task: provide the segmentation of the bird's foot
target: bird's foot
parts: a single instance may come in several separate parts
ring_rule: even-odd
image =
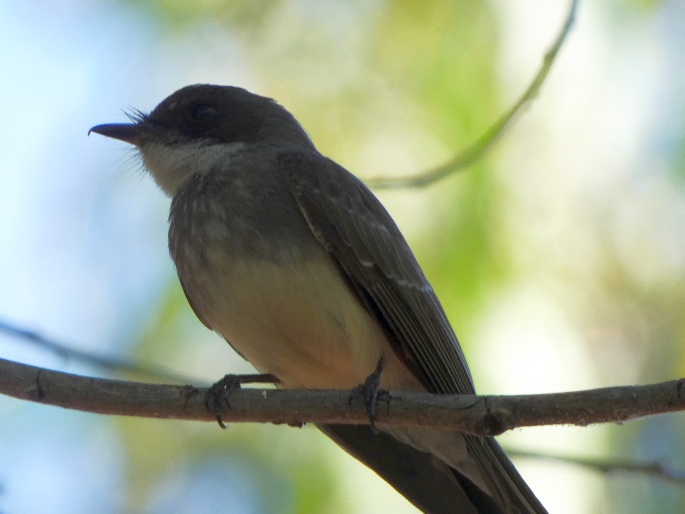
[[[247,383],[278,383],[279,379],[275,375],[269,374],[254,374],[242,375],[228,374],[211,386],[207,391],[205,398],[205,405],[208,410],[213,413],[219,425],[223,428],[227,428],[221,417],[221,408],[223,403],[230,408],[230,396],[233,391],[241,388],[241,385]]]
[[[384,366],[384,359],[381,357],[375,369],[366,379],[363,384],[356,387],[352,390],[352,394],[350,398],[350,403],[354,396],[362,395],[366,408],[371,428],[375,433],[379,433],[375,425],[375,421],[377,412],[377,403],[379,398],[388,394],[386,391],[380,389],[380,382],[381,376]]]

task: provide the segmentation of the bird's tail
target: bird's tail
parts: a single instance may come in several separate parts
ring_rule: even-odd
[[[481,438],[473,436],[465,436],[469,452],[480,464],[499,493],[498,501],[500,510],[495,510],[491,512],[500,512],[515,514],[547,514],[547,511],[521,476],[511,461],[493,437]],[[482,511],[490,513],[490,509]],[[453,470],[458,474],[459,470]],[[492,498],[489,494],[485,496]]]
[[[456,467],[447,464],[439,458],[402,442],[386,432],[376,433],[367,425],[321,425],[321,430],[354,457],[373,470],[424,513],[432,514],[546,514],[546,510],[520,476],[511,462],[494,439],[459,435],[466,438],[466,448],[486,477],[487,486],[482,481],[473,479]],[[499,494],[490,494],[493,489]]]

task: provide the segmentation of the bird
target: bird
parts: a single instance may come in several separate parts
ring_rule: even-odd
[[[438,394],[476,394],[464,354],[437,296],[392,217],[364,183],[340,165],[321,154],[296,118],[276,101],[235,86],[196,84],[177,90],[147,114],[139,111],[130,114],[130,123],[97,124],[90,131],[134,145],[155,182],[171,199],[169,215],[169,249],[187,300],[201,322],[220,335],[261,373],[274,375],[280,388],[351,389],[365,383],[376,372],[378,387],[387,390],[426,392]],[[495,440],[446,429],[325,424],[317,426],[338,445],[372,469],[422,511],[431,514],[539,514],[547,512]]]

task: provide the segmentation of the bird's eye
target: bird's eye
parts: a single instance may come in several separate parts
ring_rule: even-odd
[[[204,121],[215,117],[217,113],[216,107],[208,104],[198,104],[192,108],[190,113],[193,121]]]

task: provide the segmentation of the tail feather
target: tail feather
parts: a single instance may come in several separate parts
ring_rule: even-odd
[[[496,478],[496,483],[503,489],[502,493],[508,500],[509,508],[513,514],[547,514],[547,511],[521,476],[511,461],[494,438],[472,438],[485,448],[491,474]]]
[[[484,463],[502,498],[494,498],[462,473],[431,454],[423,452],[399,441],[394,437],[384,432],[376,433],[367,425],[320,425],[319,429],[350,454],[373,470],[419,509],[428,514],[543,514],[547,512],[520,476],[511,462],[494,439],[467,436],[467,447],[477,455],[477,460]]]
[[[367,425],[320,425],[319,429],[354,457],[369,467],[423,512],[431,514],[481,514],[486,511],[477,510],[471,499],[449,467],[437,458],[401,443],[386,433],[376,433]],[[501,511],[490,511],[494,514],[501,514]]]

